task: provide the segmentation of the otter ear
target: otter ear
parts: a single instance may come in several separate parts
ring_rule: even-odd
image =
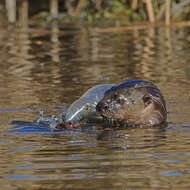
[[[150,95],[147,94],[143,96],[143,101],[146,108],[152,101],[152,99]]]

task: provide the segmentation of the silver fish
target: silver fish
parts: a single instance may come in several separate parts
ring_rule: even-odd
[[[96,111],[96,106],[99,101],[103,98],[105,92],[115,85],[113,84],[101,84],[103,85],[98,85],[91,88],[86,92],[78,99],[71,104],[66,113],[65,118],[65,122],[69,122],[70,121],[74,122],[78,121],[87,120],[90,118],[93,118],[98,117],[98,113]]]

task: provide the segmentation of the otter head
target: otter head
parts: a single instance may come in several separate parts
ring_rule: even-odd
[[[96,109],[106,120],[110,121],[114,121],[118,124],[139,125],[143,125],[150,126],[157,125],[165,121],[167,117],[167,113],[164,99],[159,90],[153,83],[141,80],[134,80],[125,82],[113,87],[109,90],[105,92],[103,99],[97,104]]]

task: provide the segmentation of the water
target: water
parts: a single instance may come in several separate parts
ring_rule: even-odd
[[[190,27],[174,27],[168,28],[162,27],[152,28],[154,27],[135,28],[115,30],[108,28],[101,29],[88,26],[86,27],[70,25],[60,28],[55,24],[47,29],[32,28],[24,31],[20,29],[0,30],[0,115],[1,121],[0,132],[0,183],[2,189],[125,189],[129,190],[144,189],[176,189],[185,190],[190,188],[190,154],[189,150],[190,134],[190,63]],[[31,122],[38,117],[40,110],[44,109],[44,114],[58,116],[71,103],[78,98],[89,88],[97,84],[112,83],[118,83],[131,79],[141,79],[153,81],[160,89],[166,100],[168,111],[168,124],[165,128],[110,129],[97,128],[92,126],[85,129],[67,130],[55,130],[45,127],[34,126]],[[16,125],[8,125],[13,120],[26,121]]]

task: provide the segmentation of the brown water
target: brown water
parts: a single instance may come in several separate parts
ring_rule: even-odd
[[[0,189],[124,189],[128,190],[145,189],[175,189],[186,190],[190,188],[190,95],[190,28],[161,27],[155,28],[147,27],[143,29],[117,30],[102,30],[92,27],[72,26],[65,26],[60,30],[55,23],[50,29],[7,30],[0,29],[0,115],[1,121],[0,132]],[[97,84],[108,83],[118,83],[130,79],[141,79],[153,81],[162,91],[167,103],[168,111],[168,126],[164,129],[152,128],[148,129],[102,130],[97,130],[89,128],[85,130],[61,131],[53,131],[43,128],[33,128],[28,122],[17,126],[12,126],[7,123],[13,120],[32,121],[39,116],[39,111],[43,108],[47,114],[59,114],[69,104],[80,96],[89,88]]]

